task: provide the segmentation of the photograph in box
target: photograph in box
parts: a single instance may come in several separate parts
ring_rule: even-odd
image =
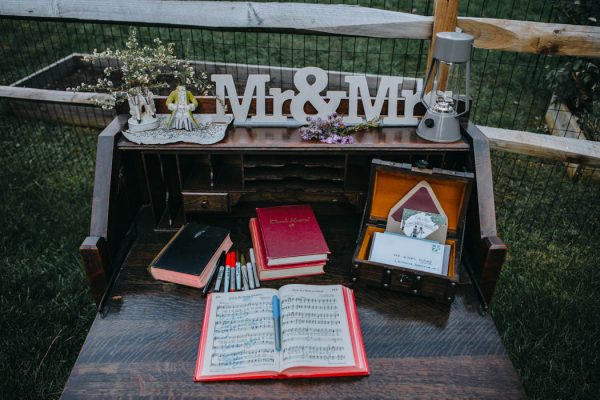
[[[474,176],[471,172],[460,172],[441,169],[421,169],[405,163],[395,163],[374,159],[371,166],[371,178],[369,191],[355,251],[351,270],[352,280],[356,285],[367,285],[410,293],[435,299],[441,302],[449,303],[453,301],[460,275],[459,270],[466,211]],[[447,237],[444,244],[450,246],[447,274],[442,275],[419,271],[397,266],[370,261],[369,254],[375,232],[385,232],[387,220],[391,209],[422,181],[426,181],[431,188],[447,219]]]
[[[419,182],[401,199],[390,210],[387,218],[386,231],[399,233],[408,236],[426,239],[435,240],[443,244],[445,242],[447,233],[447,217],[432,188],[425,180]],[[430,229],[427,229],[427,219],[431,219]]]

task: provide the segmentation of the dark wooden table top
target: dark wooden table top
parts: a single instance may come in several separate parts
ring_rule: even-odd
[[[63,392],[63,399],[132,398],[318,398],[497,398],[508,399],[525,397],[518,377],[507,355],[491,318],[477,313],[477,301],[469,285],[461,285],[456,301],[449,307],[421,298],[369,288],[356,288],[355,295],[371,373],[370,377],[274,380],[201,383],[192,381],[205,303],[198,290],[154,281],[147,271],[147,266],[169,237],[170,233],[156,233],[141,224],[140,232],[113,287],[107,306],[95,320]],[[346,282],[346,276],[360,222],[360,215],[324,209],[316,212],[332,253],[331,260],[326,267],[327,275],[274,282],[269,287],[293,282],[323,284]],[[249,244],[247,223],[249,215],[203,219],[203,221],[230,227],[236,248],[245,249]]]
[[[342,150],[346,152],[418,152],[437,152],[470,151],[469,143],[463,138],[455,143],[438,143],[427,141],[418,137],[414,127],[387,127],[359,132],[354,135],[355,144],[332,144],[304,142],[300,139],[299,128],[256,127],[252,128],[236,127],[230,126],[224,139],[220,142],[210,145],[202,145],[190,143],[177,143],[165,145],[140,145],[129,141],[122,137],[118,144],[120,150],[130,151],[141,150],[150,152],[155,151],[197,151],[201,149],[208,149],[212,152],[225,151],[296,151],[320,153]]]

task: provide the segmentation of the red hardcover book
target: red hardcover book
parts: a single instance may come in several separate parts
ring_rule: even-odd
[[[327,257],[330,252],[312,209],[309,205],[293,205],[291,206],[283,206],[263,208],[257,208],[257,220],[264,248],[267,266],[279,266],[289,264],[295,264],[327,261]]]
[[[195,381],[241,380],[270,378],[275,379],[369,375],[369,369],[356,308],[353,291],[340,285],[328,285],[324,286],[291,284],[277,289],[266,289],[229,293],[211,293],[207,299],[194,377]],[[274,303],[282,304],[280,318],[274,318]],[[276,324],[280,325],[278,332],[284,332],[285,341],[277,341]],[[320,307],[323,311],[316,317],[312,307]]]
[[[325,262],[319,261],[310,263],[290,264],[272,267],[266,266],[264,250],[261,237],[258,231],[257,220],[256,218],[251,218],[249,225],[256,261],[256,265],[260,280],[268,280],[290,278],[294,277],[324,274],[324,269]]]

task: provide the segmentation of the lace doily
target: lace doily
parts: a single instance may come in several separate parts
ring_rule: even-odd
[[[131,132],[127,130],[123,131],[123,135],[129,140],[138,144],[166,144],[170,143],[183,142],[201,144],[213,144],[221,141],[224,137],[228,126],[234,118],[227,116],[229,122],[219,123],[212,122],[213,115],[193,115],[200,126],[200,129],[193,129],[192,131],[169,129],[166,126],[170,114],[161,114],[157,116],[160,122],[159,128],[140,132]]]

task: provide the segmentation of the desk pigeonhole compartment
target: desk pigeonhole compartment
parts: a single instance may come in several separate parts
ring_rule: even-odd
[[[378,287],[387,290],[393,290],[431,298],[448,304],[453,302],[460,277],[460,264],[467,207],[474,177],[472,172],[461,172],[435,168],[431,169],[413,167],[407,163],[396,163],[373,159],[371,166],[369,191],[351,268],[351,279],[355,286],[365,285]],[[446,244],[450,245],[450,256],[447,276],[369,261],[369,254],[374,232],[385,232],[388,214],[395,205],[421,181],[426,181],[432,189],[446,215],[448,227]]]

